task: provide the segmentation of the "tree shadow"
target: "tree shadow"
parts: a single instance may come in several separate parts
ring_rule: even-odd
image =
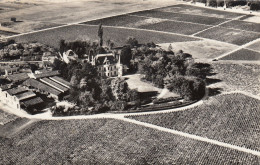
[[[206,78],[206,81],[207,85],[214,84],[222,81],[223,80],[212,78]]]
[[[140,92],[140,97],[141,99],[145,99],[153,97],[158,95],[158,92],[156,91],[152,91],[150,92]]]
[[[209,97],[214,96],[221,94],[222,88],[208,88],[208,95]]]

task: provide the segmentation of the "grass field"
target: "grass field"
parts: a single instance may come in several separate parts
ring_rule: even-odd
[[[193,58],[198,59],[213,59],[225,53],[232,51],[232,50],[237,48],[237,46],[232,44],[215,41],[201,40],[199,41],[193,41],[181,42],[177,42],[171,43],[172,46],[174,51],[182,50],[187,53],[191,54]],[[158,44],[164,49],[167,50],[169,46],[170,43],[166,43],[162,44]]]
[[[237,30],[229,29],[220,27],[216,27],[202,32],[196,35],[200,37],[212,39],[229,43],[239,45],[243,45],[258,38],[260,38],[260,33],[258,34],[252,32],[248,32]]]
[[[28,34],[19,36],[13,38],[18,42],[27,42],[36,41],[58,48],[59,46],[59,42],[61,39],[70,40],[94,40],[98,41],[98,37],[97,33],[98,29],[98,26],[78,25],[73,25],[54,29],[48,30],[40,32]],[[168,34],[157,32],[144,31],[142,30],[126,29],[110,27],[104,27],[104,41],[110,39],[114,42],[116,46],[125,45],[126,41],[129,36],[135,37],[140,43],[154,42],[157,43],[174,42],[195,41],[200,39],[171,34]]]
[[[260,101],[258,100],[242,94],[227,94],[225,95],[219,95],[213,98],[210,98],[207,102],[200,106],[188,110],[169,113],[163,114],[157,114],[151,115],[137,116],[129,117],[137,120],[150,123],[164,127],[201,136],[236,145],[258,150],[260,150],[260,145],[258,140],[260,137],[259,131],[260,127],[260,115],[256,115],[260,113]]]
[[[260,39],[259,41],[255,43],[248,46],[247,48],[254,49],[252,50],[259,51],[260,53]]]
[[[207,8],[198,7],[189,5],[182,4],[178,4],[178,5],[167,7],[162,8],[157,10],[165,12],[183,13],[186,14],[192,14],[196,13],[196,15],[206,16],[220,18],[230,19],[238,17],[244,15],[242,14],[236,13],[224,11],[214,10]]]
[[[221,25],[222,27],[231,28],[243,30],[255,32],[259,32],[260,34],[260,24],[250,22],[235,20]]]
[[[218,73],[210,78],[218,79],[222,81],[218,87],[223,88],[224,91],[230,91],[239,90],[248,92],[256,95],[260,95],[260,85],[259,81],[260,70],[260,66],[255,64],[229,64],[213,63],[211,64],[213,68],[215,73]]]
[[[181,21],[195,23],[203,24],[208,25],[216,25],[225,21],[227,20],[225,19],[213,17],[207,17],[198,15],[194,15],[190,14],[191,15],[186,14],[176,13],[169,12],[165,12],[154,10],[147,10],[149,11],[144,11],[132,13],[130,14],[135,15],[148,17],[159,18],[172,20]]]
[[[44,164],[217,164],[235,164],[241,162],[248,164],[257,164],[259,158],[253,155],[210,144],[210,143],[201,142],[171,134],[136,125],[115,120],[98,119],[96,120],[84,120],[52,121],[41,121],[36,123],[28,129],[23,131],[18,135],[9,139],[0,138],[0,161],[4,164],[42,164],[44,161]]]
[[[259,61],[260,59],[260,53],[258,52],[256,52],[251,50],[245,49],[241,49],[237,51],[221,58],[219,59],[222,60],[240,60],[255,61]]]

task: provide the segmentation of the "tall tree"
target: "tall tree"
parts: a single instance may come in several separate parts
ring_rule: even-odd
[[[98,34],[99,38],[99,46],[103,46],[103,29],[102,24],[99,24]]]

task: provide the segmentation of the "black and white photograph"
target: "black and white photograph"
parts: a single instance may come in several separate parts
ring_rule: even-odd
[[[260,165],[260,0],[0,0],[0,165]]]

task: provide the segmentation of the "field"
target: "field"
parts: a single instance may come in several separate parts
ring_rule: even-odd
[[[184,132],[198,135],[204,137],[240,146],[244,146],[251,149],[260,150],[260,145],[258,141],[260,137],[259,131],[260,127],[260,116],[258,115],[260,112],[260,101],[258,100],[242,94],[227,94],[223,95],[219,95],[213,98],[210,98],[207,102],[200,106],[188,110],[162,114],[149,115],[131,116],[129,117],[137,120],[150,123],[164,127]]]
[[[176,13],[168,12],[164,12],[153,10],[147,10],[149,11],[144,11],[133,13],[131,13],[131,15],[135,15],[149,17],[165,19],[180,21],[195,23],[207,25],[216,25],[225,21],[227,20],[225,19],[213,17],[208,17],[197,15],[192,15]]]
[[[259,51],[260,53],[260,39],[259,41],[255,43],[248,46],[247,48],[257,51]]]
[[[260,35],[260,24],[250,22],[235,20],[221,25],[222,27],[231,28],[243,30],[255,32],[258,32]]]
[[[260,85],[259,80],[260,70],[260,66],[255,64],[228,64],[222,63],[224,64],[218,63],[212,63],[212,66],[216,75],[210,77],[210,78],[217,79],[218,79],[222,81],[216,84],[212,84],[216,87],[220,88],[225,91],[230,91],[239,90],[248,92],[256,95],[260,95]]]
[[[166,19],[154,18],[149,18],[139,17],[131,15],[124,15],[122,16],[111,17],[107,18],[88,22],[85,22],[85,24],[90,24],[97,25],[100,23],[104,24],[102,25],[113,26],[133,27],[135,28],[146,29],[160,31],[177,33],[189,35],[205,29],[209,26],[194,24],[193,24],[186,22],[180,22],[170,21]]]
[[[182,34],[190,35],[205,29],[207,28],[206,26],[202,25],[193,24],[181,22],[169,21],[163,21],[165,22],[161,22],[148,25],[143,25],[138,28],[145,29],[154,30],[159,31],[170,32]]]
[[[155,1],[152,2],[132,0],[121,1],[115,0],[94,0],[96,1],[88,0],[73,0],[73,2],[67,0],[64,2],[57,3],[49,0],[44,3],[41,3],[36,5],[33,3],[43,2],[43,0],[35,1],[27,0],[26,3],[17,4],[18,7],[26,4],[30,7],[18,8],[13,9],[8,12],[4,12],[0,14],[0,22],[10,20],[10,17],[16,17],[18,20],[23,21],[24,24],[28,24],[32,22],[36,22],[33,27],[27,26],[23,26],[19,29],[20,28],[16,26],[21,32],[29,32],[34,31],[36,26],[38,30],[41,26],[42,23],[63,24],[67,24],[74,23],[83,22],[104,17],[118,15],[126,13],[163,6],[165,6],[168,4],[175,4],[176,2],[171,1],[167,0],[159,3]],[[9,8],[15,5],[13,3],[3,3],[5,8]],[[1,3],[0,8],[3,8]],[[1,13],[4,10],[0,10]]]
[[[0,161],[4,164],[43,164],[58,164],[56,163],[65,164],[236,164],[240,162],[247,164],[257,164],[259,161],[259,157],[242,152],[237,151],[203,142],[198,141],[140,126],[115,120],[105,119],[98,119],[96,120],[80,120],[58,121],[42,121],[34,123],[31,127],[23,131],[18,135],[8,139],[0,138]]]
[[[222,60],[240,60],[255,61],[259,61],[260,59],[260,53],[258,52],[247,49],[241,49],[237,51],[221,58],[219,59]]]
[[[87,40],[98,41],[97,30],[98,32],[98,26],[90,25],[71,25],[55,29],[34,33],[24,35],[15,37],[13,38],[18,42],[27,42],[36,41],[58,48],[60,39],[64,39],[68,41],[79,40]],[[195,38],[178,35],[147,31],[131,29],[120,28],[114,27],[104,27],[104,41],[107,41],[109,39],[113,40],[116,46],[125,45],[126,41],[129,36],[135,37],[140,43],[155,42],[155,43],[170,42],[176,42],[193,41],[200,40]]]
[[[133,27],[128,25],[133,25],[137,22],[144,21],[146,18],[134,16],[126,15],[120,15],[118,16],[110,17],[96,20],[85,22],[82,24],[99,25],[101,22],[103,25],[110,26],[118,26],[129,27]]]
[[[167,50],[167,49],[170,43],[172,46],[174,51],[182,50],[187,53],[191,54],[193,58],[201,60],[202,59],[213,59],[221,55],[222,54],[229,52],[238,47],[237,46],[232,44],[231,44],[215,41],[201,40],[199,41],[193,41],[181,42],[167,43],[159,44],[163,49]]]
[[[178,4],[173,6],[161,8],[162,9],[157,9],[157,10],[165,12],[183,13],[184,14],[192,14],[196,13],[196,15],[206,16],[220,18],[230,19],[238,17],[244,15],[242,14],[236,13],[223,11],[208,9],[210,8],[205,8],[188,5],[182,4]]]
[[[202,32],[196,35],[200,37],[212,39],[229,43],[239,45],[243,45],[247,43],[256,39],[260,38],[260,33],[258,34],[252,32],[240,31],[242,30],[229,29],[220,27],[216,27]]]

